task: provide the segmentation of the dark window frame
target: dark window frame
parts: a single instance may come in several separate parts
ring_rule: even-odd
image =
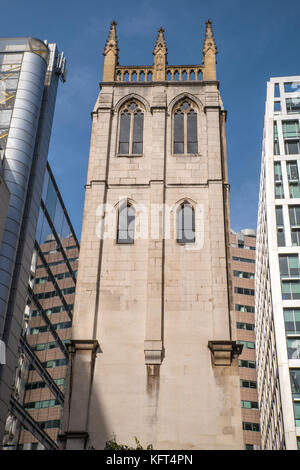
[[[195,211],[193,205],[188,201],[183,201],[179,206],[177,210],[176,218],[177,226],[176,224],[177,234],[177,243],[182,244],[190,244],[195,243]],[[185,212],[187,208],[192,211],[191,212],[191,226],[186,227]],[[193,233],[193,237],[187,236],[187,234],[192,235]]]
[[[135,236],[135,224],[136,212],[134,207],[132,203],[128,200],[121,202],[118,208],[117,219],[117,236],[116,241],[118,245],[123,245],[125,244],[130,245],[134,244]],[[123,210],[126,210],[126,220],[124,226],[122,225],[123,228],[120,228],[121,224],[121,215]],[[133,214],[128,214],[130,208]],[[127,236],[120,236],[121,233]]]
[[[184,98],[177,103],[173,112],[173,121],[172,128],[173,130],[172,147],[174,155],[193,155],[198,154],[198,114],[198,109],[194,102],[188,98]]]
[[[118,149],[118,156],[143,156],[144,136],[144,121],[145,109],[139,101],[135,99],[131,99],[125,103],[120,110],[119,115],[119,126]]]

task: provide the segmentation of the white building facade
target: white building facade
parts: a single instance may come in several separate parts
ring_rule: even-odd
[[[267,85],[267,91],[263,143],[258,218],[256,260],[256,291],[255,296],[257,367],[262,443],[262,449],[285,449],[290,450],[300,448],[300,259],[300,183],[299,179],[300,149],[300,76],[271,78]]]

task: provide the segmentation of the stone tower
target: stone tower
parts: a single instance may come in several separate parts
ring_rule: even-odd
[[[155,449],[243,449],[237,357],[241,351],[235,340],[235,326],[231,290],[229,240],[230,234],[225,129],[226,112],[223,106],[216,77],[216,46],[210,21],[207,21],[203,50],[203,63],[198,65],[168,65],[164,30],[160,28],[153,52],[153,66],[119,66],[116,22],[112,23],[105,47],[103,79],[92,115],[92,130],[78,277],[77,283],[69,375],[61,446],[66,449],[103,449],[106,441],[115,436],[118,443],[132,445],[136,435],[143,446],[151,443]]]

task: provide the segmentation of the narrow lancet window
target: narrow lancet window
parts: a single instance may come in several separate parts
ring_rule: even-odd
[[[195,243],[195,217],[194,210],[191,204],[187,202],[183,202],[180,206],[177,213],[177,243]]]
[[[130,122],[131,118],[130,114],[126,111],[125,111],[121,114],[120,121],[120,136],[119,149],[119,153],[124,154],[128,154],[129,152],[130,131]]]
[[[120,122],[119,145],[119,155],[142,155],[143,151],[143,138],[144,116],[143,110],[137,101],[131,100],[122,107],[120,114]]]
[[[134,244],[135,220],[135,210],[133,206],[127,201],[120,205],[118,212],[118,219],[117,242],[119,244]]]
[[[134,154],[142,154],[143,148],[143,126],[144,116],[143,114],[139,109],[134,115],[133,135],[132,152]]]
[[[183,154],[184,152],[184,114],[179,111],[175,113],[174,118],[174,153],[179,154]]]
[[[178,104],[174,112],[174,139],[173,146],[174,154],[194,154],[198,152],[198,142],[197,119],[197,115],[194,104],[189,100],[186,99]]]

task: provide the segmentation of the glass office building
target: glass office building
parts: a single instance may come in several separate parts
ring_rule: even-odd
[[[24,311],[27,301],[27,289],[35,243],[35,237],[38,220],[54,112],[58,82],[65,79],[65,61],[63,53],[59,53],[56,44],[49,44],[33,38],[0,38],[0,123],[1,191],[6,193],[4,215],[1,220],[0,273],[0,339],[6,350],[5,364],[0,364],[0,440],[2,440],[8,410],[10,406],[11,392],[19,356],[19,342],[23,324]]]
[[[5,449],[31,449],[56,448],[56,442],[60,424],[69,354],[67,344],[71,336],[72,315],[75,291],[79,244],[51,170],[47,165],[36,233],[27,298],[20,344],[20,356],[10,403],[10,407],[3,444]]]

